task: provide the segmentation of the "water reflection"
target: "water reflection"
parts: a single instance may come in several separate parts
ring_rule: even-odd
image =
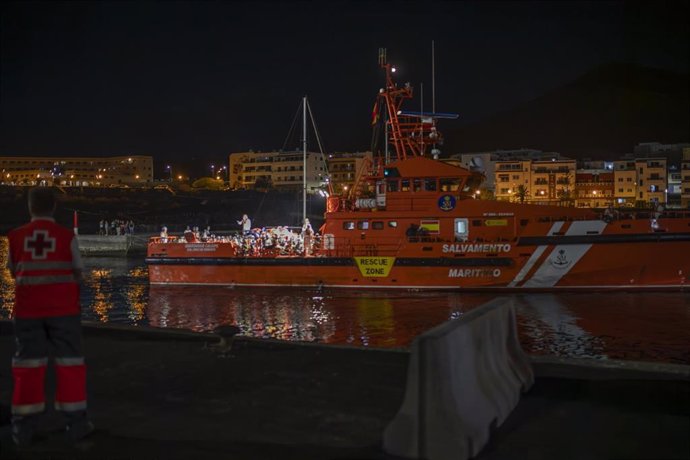
[[[366,293],[269,288],[253,289],[245,288],[152,286],[149,291],[147,318],[150,325],[161,327],[180,327],[204,332],[225,324],[237,324],[242,334],[258,337],[379,347],[406,347],[413,338],[421,332],[451,318],[460,311],[466,311],[486,301],[490,296],[479,295],[469,296],[462,302],[454,302],[452,310],[448,308],[447,294],[392,294]]]
[[[7,269],[7,263],[9,251],[9,246],[7,238],[0,237],[0,317],[9,317],[14,307],[14,280],[11,275],[9,269]]]
[[[488,294],[405,292],[360,292],[352,290],[316,290],[285,288],[149,287],[146,267],[141,259],[105,258],[85,258],[85,278],[81,294],[83,316],[86,320],[209,331],[220,325],[235,324],[248,336],[373,347],[408,347],[418,335],[450,319],[459,318],[466,312],[496,297]],[[521,343],[528,353],[601,359],[612,358],[689,364],[690,296],[686,293],[561,293],[551,294],[513,295],[517,306],[518,324]],[[10,318],[14,303],[14,282],[6,269],[7,239],[0,237],[0,318]]]
[[[553,294],[515,296],[521,329],[521,340],[528,349],[533,353],[563,356],[586,356],[601,359],[607,357],[603,352],[602,339],[593,335],[578,325],[579,318],[561,301],[561,297]]]

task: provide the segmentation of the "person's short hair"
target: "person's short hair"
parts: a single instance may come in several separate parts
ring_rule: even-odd
[[[35,216],[52,216],[55,210],[56,204],[56,195],[54,189],[51,187],[35,187],[30,189],[28,195],[28,204],[30,213]]]

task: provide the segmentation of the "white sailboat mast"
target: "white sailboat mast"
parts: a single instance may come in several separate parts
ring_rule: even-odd
[[[303,167],[303,180],[302,209],[302,223],[304,223],[306,216],[306,206],[307,184],[307,98],[305,95],[303,98]]]

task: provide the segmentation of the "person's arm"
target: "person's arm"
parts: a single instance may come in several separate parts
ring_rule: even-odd
[[[79,249],[78,240],[75,236],[72,240],[71,246],[73,273],[76,282],[81,282],[83,278],[83,270],[84,268]]]

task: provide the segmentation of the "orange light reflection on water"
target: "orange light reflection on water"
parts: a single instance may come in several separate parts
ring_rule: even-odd
[[[4,317],[9,317],[12,315],[14,304],[14,289],[15,283],[7,266],[9,250],[8,238],[0,237],[0,309]]]
[[[88,306],[97,316],[101,322],[108,322],[109,312],[113,307],[112,290],[111,269],[102,269],[93,269],[88,272],[85,277],[85,284],[93,291],[93,297],[92,301]]]
[[[243,335],[287,340],[314,341],[375,347],[406,347],[416,335],[442,322],[456,317],[488,300],[491,295],[465,295],[463,300],[450,302],[446,294],[429,295],[422,293],[365,293],[343,290],[322,292],[308,289],[198,287],[192,286],[152,286],[149,291],[147,317],[150,325],[161,327],[177,327],[206,332],[224,324],[233,324],[239,327]],[[294,295],[285,295],[290,290]]]

